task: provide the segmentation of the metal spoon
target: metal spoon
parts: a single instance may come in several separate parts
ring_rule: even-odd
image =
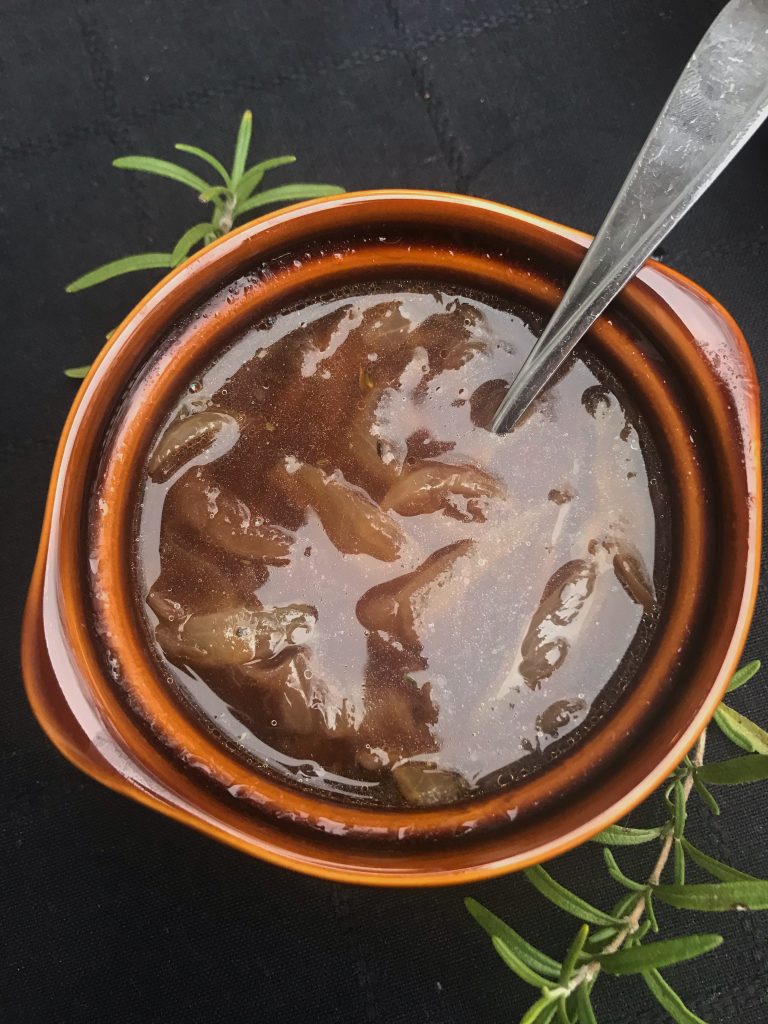
[[[614,202],[561,301],[498,408],[490,427],[495,433],[513,426],[603,310],[637,271],[671,229],[707,189],[768,116],[768,0],[731,0],[712,24],[682,72]]]

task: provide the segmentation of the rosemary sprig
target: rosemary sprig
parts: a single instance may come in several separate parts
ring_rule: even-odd
[[[729,866],[698,849],[684,836],[688,800],[695,791],[712,813],[720,813],[708,785],[743,784],[768,778],[768,733],[723,703],[713,719],[727,738],[749,754],[705,765],[706,732],[702,734],[691,757],[686,757],[664,787],[665,820],[656,827],[639,829],[621,825],[610,826],[593,839],[601,846],[608,874],[627,891],[609,913],[597,908],[559,883],[541,865],[525,870],[526,878],[546,899],[582,922],[561,963],[540,950],[474,900],[466,900],[467,909],[488,934],[497,953],[519,978],[539,991],[538,998],[520,1020],[520,1024],[597,1024],[590,994],[600,975],[639,974],[656,1000],[677,1024],[707,1024],[686,1006],[659,970],[710,952],[724,941],[718,934],[686,935],[644,942],[646,935],[659,931],[653,902],[657,901],[685,911],[768,910],[768,883]],[[637,881],[623,873],[612,848],[660,843],[645,881]],[[729,693],[745,684],[761,667],[755,660],[738,671],[729,685]],[[715,882],[690,884],[685,880],[687,859],[714,878]],[[671,865],[672,881],[664,879]]]
[[[345,192],[342,187],[329,184],[297,183],[259,190],[265,176],[269,171],[295,162],[296,157],[292,155],[272,157],[246,168],[252,133],[252,114],[246,109],[239,125],[231,168],[229,172],[219,159],[199,147],[181,143],[174,145],[178,151],[196,157],[214,171],[216,176],[213,183],[184,167],[168,160],[145,156],[127,156],[116,159],[112,165],[118,168],[152,174],[170,179],[194,190],[200,202],[211,207],[208,219],[194,224],[184,232],[170,251],[135,254],[109,262],[81,276],[66,287],[67,292],[74,293],[124,274],[144,270],[168,270],[178,265],[199,246],[206,245],[229,232],[237,220],[254,211],[270,205],[290,203]],[[76,379],[85,378],[90,366],[80,366],[64,370],[66,376]]]

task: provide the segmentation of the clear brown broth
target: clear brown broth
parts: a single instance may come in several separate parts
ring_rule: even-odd
[[[499,438],[486,429],[492,413],[541,326],[536,313],[444,285],[398,282],[321,297],[247,329],[180,395],[154,443],[141,496],[136,543],[137,599],[165,676],[177,697],[228,746],[265,768],[341,799],[426,806],[453,802],[506,785],[567,749],[606,714],[634,673],[652,637],[664,591],[665,498],[657,454],[636,410],[594,356],[573,359],[513,433]]]

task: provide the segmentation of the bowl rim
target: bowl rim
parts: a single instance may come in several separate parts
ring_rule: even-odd
[[[443,884],[493,876],[545,860],[573,847],[622,816],[654,790],[691,747],[715,711],[740,656],[747,633],[756,596],[759,564],[760,478],[757,381],[749,349],[733,319],[709,294],[677,272],[657,264],[645,268],[627,288],[635,292],[664,278],[681,285],[714,312],[727,327],[748,386],[741,425],[750,438],[752,459],[744,467],[755,483],[754,502],[749,519],[751,563],[747,568],[738,619],[725,659],[705,700],[671,749],[632,790],[575,829],[521,855],[468,868],[453,869],[439,868],[384,873],[374,869],[354,870],[349,867],[304,860],[291,851],[289,835],[286,848],[271,850],[243,839],[180,806],[173,806],[140,789],[72,740],[45,698],[40,645],[44,638],[43,602],[48,554],[56,498],[66,454],[81,405],[104,364],[130,331],[180,278],[205,267],[211,253],[224,248],[233,252],[243,238],[258,235],[265,227],[278,226],[316,208],[337,210],[350,204],[411,200],[481,208],[564,238],[584,249],[590,236],[529,213],[485,200],[431,191],[386,189],[340,195],[284,208],[242,226],[203,249],[165,276],[129,313],[100,352],[77,395],[64,426],[54,462],[41,539],[24,617],[22,644],[22,663],[28,698],[43,729],[65,756],[88,774],[112,788],[248,852],[307,873],[341,880],[388,885]]]

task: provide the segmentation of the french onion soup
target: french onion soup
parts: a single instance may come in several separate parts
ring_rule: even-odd
[[[163,678],[177,700],[223,744],[258,768],[335,799],[420,807],[449,804],[507,786],[565,752],[608,713],[634,675],[650,643],[664,597],[667,535],[664,485],[652,439],[620,385],[587,349],[571,360],[512,433],[496,436],[487,429],[495,409],[542,326],[538,314],[495,297],[438,283],[401,281],[354,287],[307,301],[245,329],[179,393],[150,449],[135,522],[135,600]]]

